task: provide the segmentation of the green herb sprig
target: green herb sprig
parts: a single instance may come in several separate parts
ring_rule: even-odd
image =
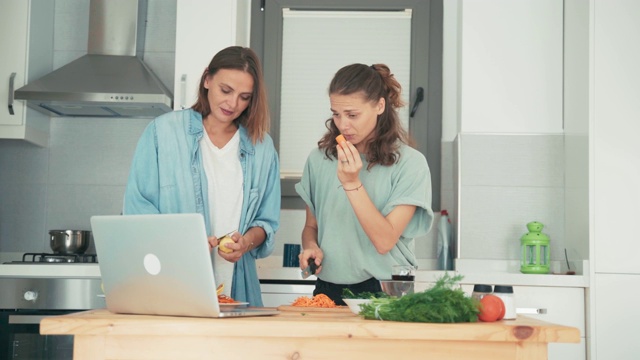
[[[388,297],[390,298],[373,299],[371,303],[361,305],[361,314],[366,319],[372,319],[407,322],[446,323],[471,322],[477,322],[478,306],[477,300],[466,296],[462,289],[454,286],[464,277],[461,275],[451,276],[447,273],[438,279],[433,287],[422,292],[410,294],[398,298]]]
[[[344,288],[342,292],[342,298],[345,299],[371,299],[384,298],[388,298],[391,296],[383,292],[360,292],[356,294],[352,290],[348,288]]]

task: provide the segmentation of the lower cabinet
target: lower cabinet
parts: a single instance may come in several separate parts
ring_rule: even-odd
[[[548,322],[578,328],[581,334],[581,342],[577,344],[557,343],[549,343],[549,360],[586,360],[586,344],[585,329],[586,325],[585,316],[585,289],[576,287],[519,286],[514,286],[514,299],[518,314]],[[462,288],[466,293],[471,294],[474,285],[468,284],[462,284]]]
[[[308,284],[300,284],[298,280],[296,283],[285,283],[281,282],[277,283],[267,283],[261,281],[262,300],[265,307],[277,307],[281,305],[291,305],[296,298],[303,296],[311,297],[315,288],[315,282],[311,282]]]

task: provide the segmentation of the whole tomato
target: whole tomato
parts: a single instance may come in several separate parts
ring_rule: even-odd
[[[488,294],[483,297],[480,301],[479,309],[480,311],[478,317],[479,320],[485,322],[492,322],[500,320],[504,317],[506,309],[503,302],[499,297],[494,295]]]

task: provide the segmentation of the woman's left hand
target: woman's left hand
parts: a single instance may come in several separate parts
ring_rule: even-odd
[[[218,245],[218,254],[227,261],[235,263],[249,250],[250,245],[247,240],[243,235],[238,232],[234,232],[230,237],[234,242],[225,244],[226,248],[232,251],[228,253],[223,252],[220,248]]]
[[[338,179],[345,188],[355,187],[360,186],[359,173],[363,165],[358,151],[353,144],[347,141],[337,145],[338,162],[337,173]]]

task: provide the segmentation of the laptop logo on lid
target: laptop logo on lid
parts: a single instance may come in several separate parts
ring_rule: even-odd
[[[144,258],[143,262],[145,270],[150,274],[152,275],[156,275],[160,273],[161,269],[161,265],[160,261],[156,255],[152,254],[147,254]]]

